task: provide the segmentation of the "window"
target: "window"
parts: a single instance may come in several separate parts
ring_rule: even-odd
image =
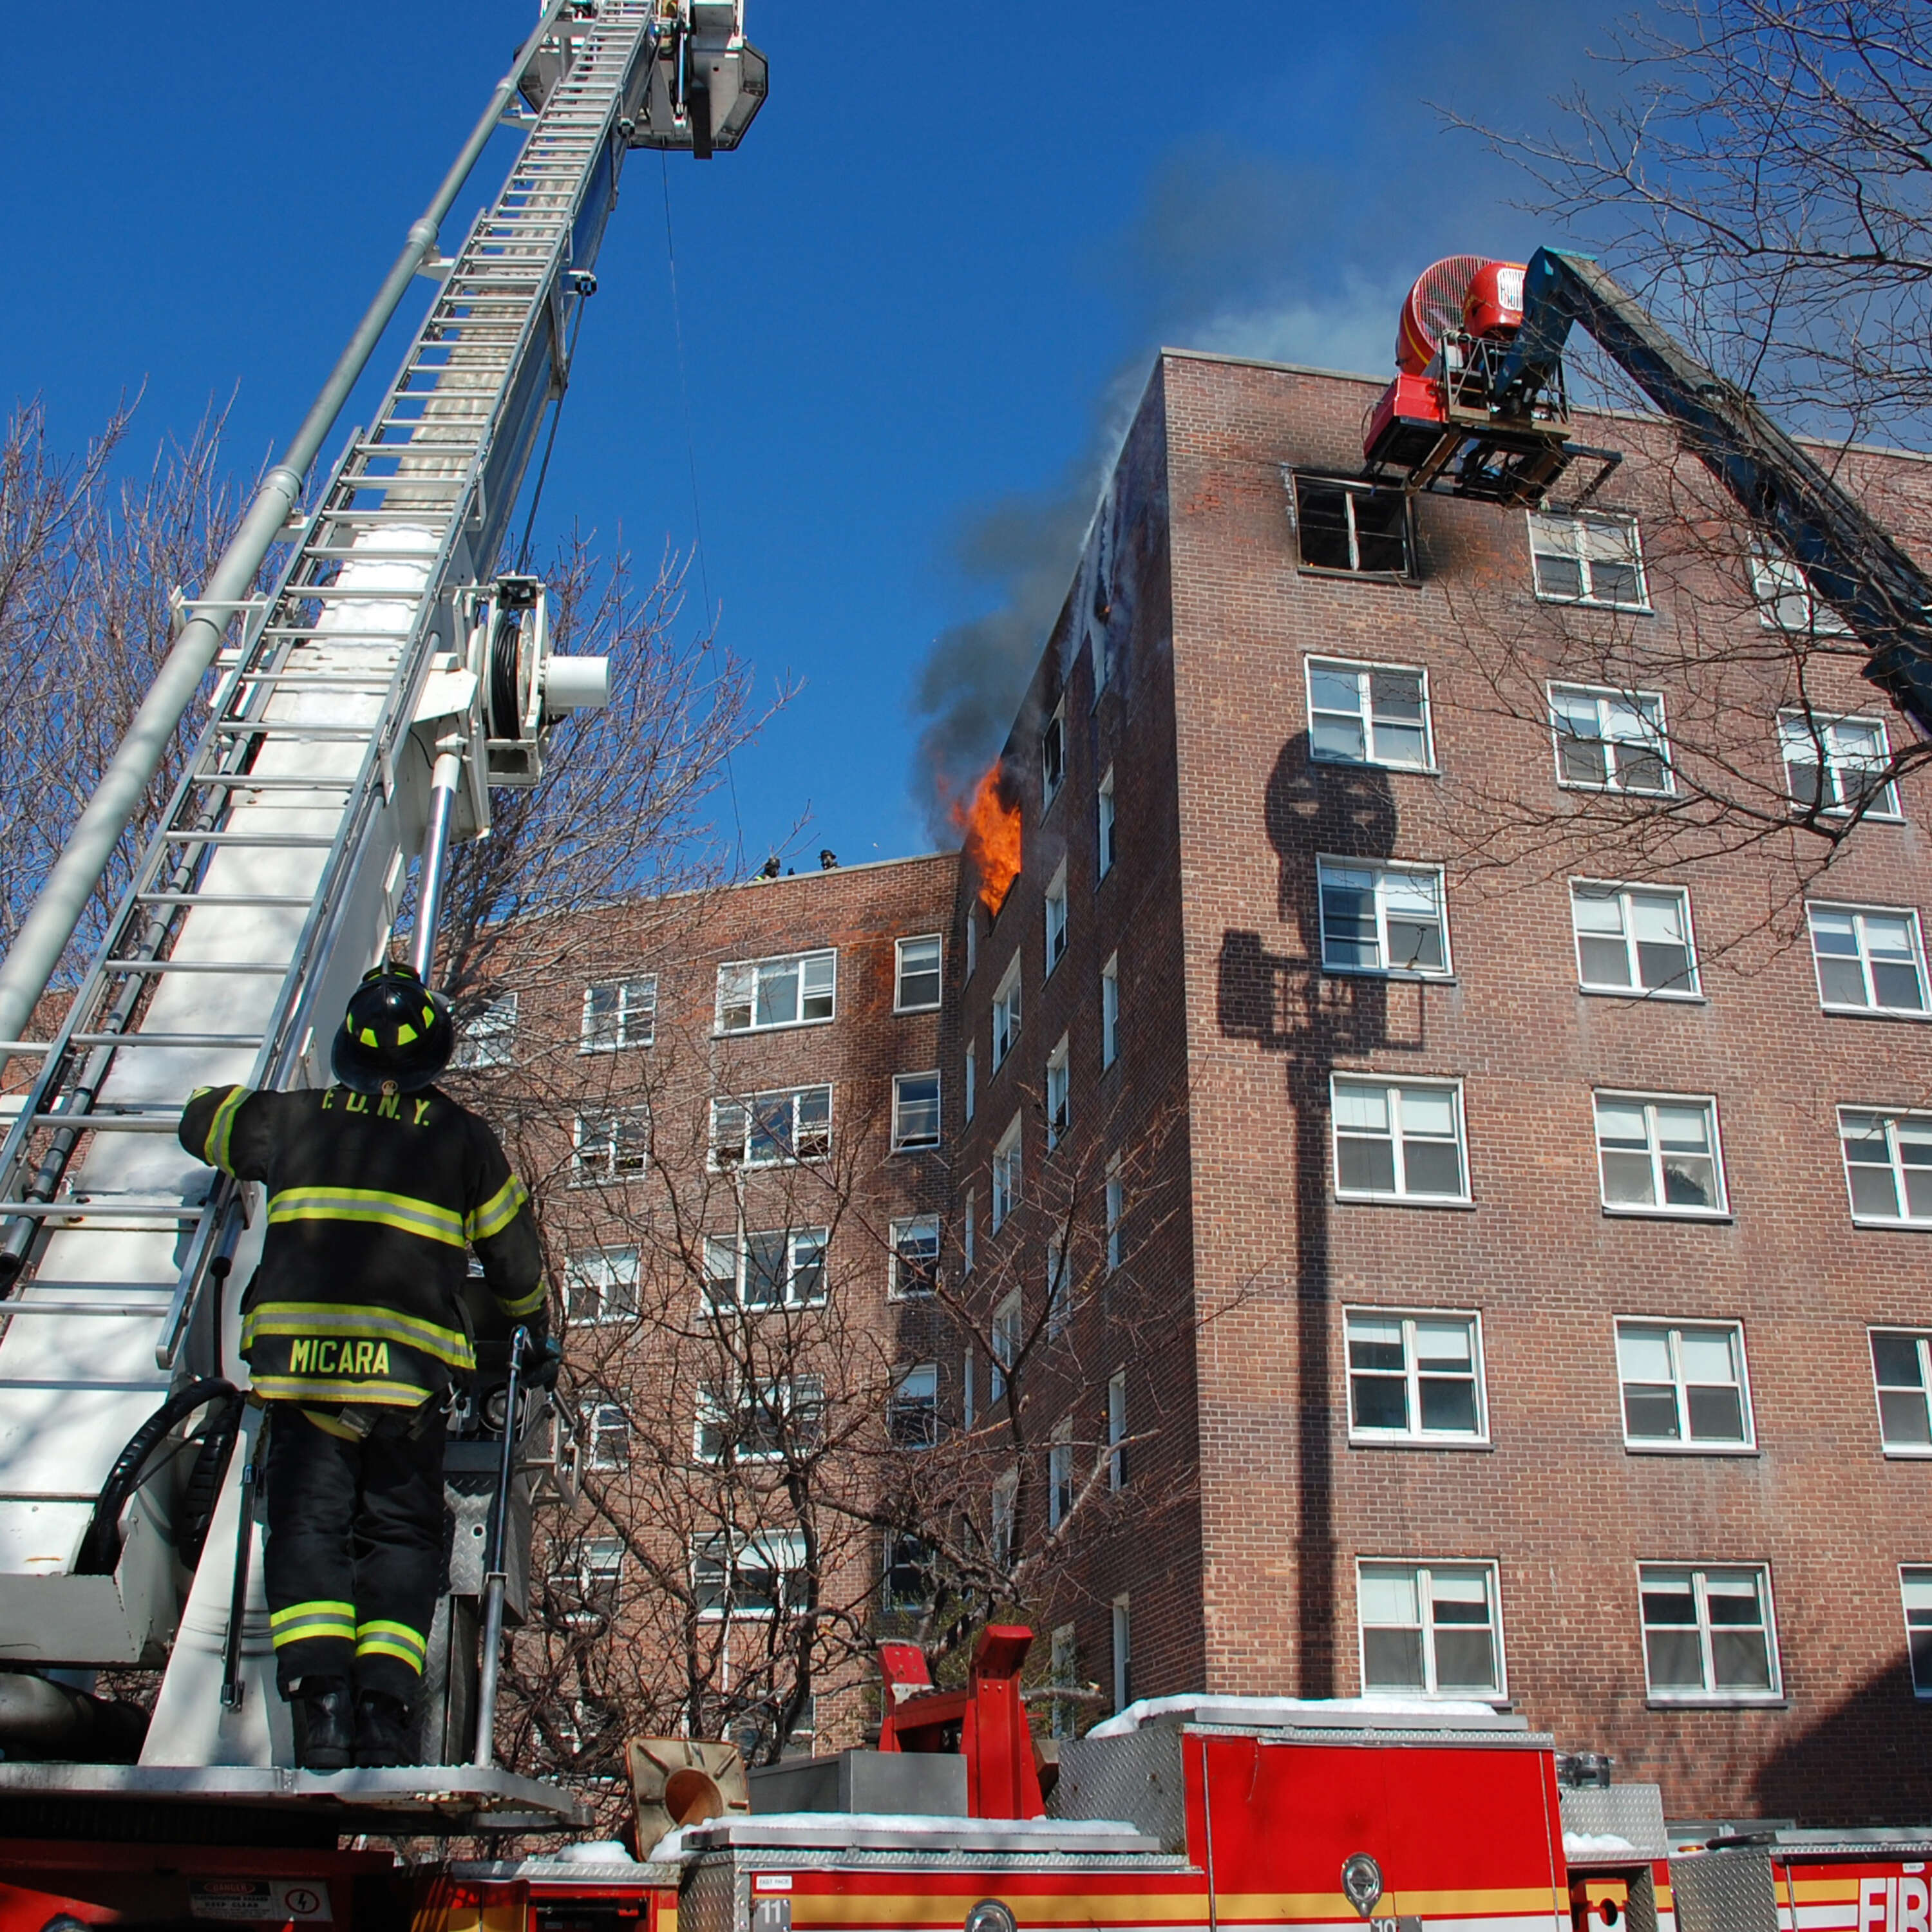
[[[1048,719],[1040,740],[1042,812],[1052,804],[1060,789],[1065,778],[1065,740],[1064,700]]]
[[[579,1050],[586,1053],[650,1046],[653,1044],[658,983],[654,975],[589,986],[585,989]]]
[[[910,1369],[896,1384],[890,1400],[889,1418],[890,1438],[896,1448],[922,1448],[932,1446],[938,1440],[938,1364],[928,1362]]]
[[[1066,862],[1064,859],[1047,888],[1045,901],[1045,974],[1049,976],[1065,954],[1067,944],[1068,912]]]
[[[1608,1210],[1721,1215],[1726,1211],[1718,1135],[1715,1102],[1708,1098],[1599,1094],[1594,1096],[1603,1205]]]
[[[1022,1186],[1022,1119],[1017,1114],[995,1148],[992,1160],[991,1226],[995,1233],[1020,1201]]]
[[[580,1114],[575,1118],[572,1179],[575,1184],[625,1180],[644,1172],[650,1150],[648,1120],[641,1112],[609,1114]]]
[[[634,1319],[639,1313],[639,1255],[634,1246],[594,1249],[570,1256],[565,1268],[565,1311],[567,1322],[572,1325]]]
[[[1634,518],[1604,515],[1566,515],[1532,511],[1528,518],[1535,594],[1540,599],[1639,610],[1648,608],[1637,524]]]
[[[1132,1699],[1130,1598],[1124,1593],[1114,1599],[1112,1606],[1111,1624],[1112,1688],[1114,1712],[1125,1711]]]
[[[969,1430],[974,1426],[976,1414],[975,1362],[975,1352],[970,1345],[962,1353],[962,1412],[964,1426]]]
[[[1441,868],[1362,866],[1325,858],[1318,862],[1323,964],[1324,970],[1443,975],[1449,970]]]
[[[614,1538],[588,1538],[577,1546],[574,1562],[551,1574],[548,1580],[550,1591],[568,1606],[563,1612],[566,1622],[585,1624],[610,1618],[617,1606],[624,1551],[622,1539]]]
[[[478,1070],[508,1066],[514,1062],[514,1039],[518,1023],[518,994],[511,991],[489,1000],[468,1020],[459,1034],[449,1064],[453,1070]]]
[[[1570,890],[1580,983],[1585,988],[1676,996],[1694,995],[1699,992],[1687,892],[1679,889],[1636,889],[1610,884],[1573,880]]]
[[[1671,1324],[1619,1319],[1615,1325],[1626,1445],[1636,1448],[1745,1448],[1752,1445],[1753,1429],[1741,1329],[1737,1324]]]
[[[1345,1313],[1350,1393],[1351,1439],[1370,1442],[1480,1442],[1486,1435],[1480,1366],[1480,1322],[1475,1316],[1356,1310]]]
[[[803,954],[720,965],[717,977],[717,1030],[721,1033],[764,1030],[832,1020],[835,1012],[836,951],[827,950]]]
[[[992,1010],[992,1067],[996,1071],[1005,1060],[1020,1032],[1022,1022],[1022,961],[1016,954],[995,995]]]
[[[1118,1056],[1118,1028],[1120,1008],[1118,954],[1110,956],[1101,971],[1101,1060],[1102,1070],[1112,1066]]]
[[[962,1072],[962,1085],[964,1119],[970,1124],[976,1112],[976,1042],[968,1042],[964,1052]]]
[[[1072,1420],[1069,1416],[1056,1425],[1048,1449],[1048,1529],[1058,1529],[1072,1511],[1075,1498]]]
[[[1918,1698],[1932,1697],[1932,1568],[1907,1565],[1900,1567],[1900,1575],[1909,1656],[1914,1691]]]
[[[1802,712],[1784,712],[1779,716],[1779,739],[1789,794],[1796,810],[1832,814],[1849,813],[1862,806],[1865,817],[1895,820],[1901,816],[1897,789],[1888,775],[1891,756],[1887,728],[1882,719],[1829,718]]]
[[[935,1558],[932,1547],[914,1532],[890,1532],[885,1540],[882,1583],[885,1606],[889,1610],[915,1610],[922,1608],[931,1598],[934,1580]]]
[[[623,1403],[614,1400],[584,1403],[580,1410],[580,1425],[587,1468],[593,1471],[614,1472],[628,1466],[631,1456],[631,1423]]]
[[[964,976],[970,979],[976,967],[978,955],[977,920],[974,910],[969,906],[964,920],[965,962]]]
[[[940,1218],[935,1214],[894,1220],[890,1224],[892,1247],[890,1294],[896,1299],[932,1294],[938,1282],[940,1240]]]
[[[825,1158],[831,1152],[831,1088],[827,1084],[789,1090],[779,1090],[739,1099],[718,1100],[712,1102],[710,1142],[712,1166],[722,1170],[734,1166],[767,1167]]]
[[[1426,672],[1422,670],[1311,658],[1306,661],[1311,755],[1317,761],[1376,764],[1428,770],[1433,766]]]
[[[1618,692],[1553,685],[1550,692],[1559,786],[1648,795],[1668,794],[1673,788],[1660,695],[1654,693]]]
[[[823,1382],[815,1376],[743,1383],[728,1393],[709,1384],[699,1392],[694,1434],[696,1459],[706,1463],[767,1462],[781,1460],[789,1452],[808,1451],[816,1446],[821,1431],[825,1405]]]
[[[1850,635],[1850,628],[1832,607],[1817,597],[1802,566],[1789,557],[1759,552],[1750,559],[1753,595],[1758,606],[1761,622],[1766,628],[1819,635]]]
[[[1925,968],[1918,918],[1916,910],[1808,904],[1807,909],[1821,1003],[1826,1009],[1924,1014],[1928,1007]]]
[[[1069,1039],[1064,1034],[1047,1060],[1045,1093],[1047,1144],[1050,1150],[1066,1135],[1070,1124],[1070,1073]]]
[[[1118,1270],[1122,1263],[1121,1226],[1124,1216],[1124,1191],[1120,1156],[1117,1154],[1110,1158],[1106,1174],[1104,1199],[1106,1250],[1106,1265],[1109,1274]]]
[[[1838,1118],[1854,1221],[1932,1226],[1932,1115],[1894,1113],[1840,1108]]]
[[[896,1012],[934,1010],[941,1004],[941,940],[937,934],[896,941]]]
[[[826,1294],[826,1262],[830,1230],[821,1228],[748,1232],[742,1237],[711,1237],[706,1242],[706,1292],[708,1304],[715,1312],[739,1310],[754,1312],[822,1304]]]
[[[730,1532],[698,1538],[693,1547],[693,1586],[700,1615],[709,1618],[734,1616],[770,1617],[802,1604],[807,1580],[802,1533]]]
[[[976,1258],[976,1189],[968,1188],[965,1193],[963,1214],[962,1256],[963,1271],[970,1274],[974,1267]]]
[[[1648,1694],[1656,1701],[1726,1702],[1776,1700],[1780,1693],[1768,1574],[1762,1566],[1694,1568],[1640,1564],[1640,1584]]]
[[[1378,489],[1366,484],[1298,474],[1292,478],[1292,497],[1302,568],[1376,576],[1406,576],[1412,574],[1411,522],[1407,497],[1400,490]]]
[[[1046,1277],[1047,1300],[1047,1331],[1049,1337],[1056,1337],[1064,1331],[1070,1321],[1072,1310],[1073,1273],[1068,1258],[1067,1246],[1064,1231],[1048,1238],[1046,1255]]]
[[[901,1075],[894,1076],[892,1144],[895,1150],[909,1150],[936,1147],[940,1138],[940,1078],[937,1071],[926,1073]]]
[[[1109,1448],[1108,1486],[1111,1491],[1119,1492],[1126,1480],[1125,1443],[1128,1432],[1126,1371],[1124,1366],[1111,1376],[1107,1387],[1107,1438]]]
[[[1111,872],[1116,856],[1115,814],[1116,800],[1114,770],[1110,765],[1100,781],[1096,795],[1097,835],[1096,842],[1096,884]]]
[[[1051,1684],[1056,1689],[1070,1691],[1079,1688],[1076,1626],[1071,1622],[1055,1627],[1052,1634]],[[1052,1704],[1052,1735],[1057,1738],[1070,1738],[1077,1733],[1077,1706],[1057,1697]]]
[[[1392,1084],[1336,1077],[1332,1084],[1337,1194],[1346,1197],[1424,1201],[1462,1201],[1469,1197],[1463,1156],[1461,1092],[1459,1084]]]
[[[1007,1374],[1018,1358],[1022,1344],[1022,1305],[1021,1292],[1017,1288],[1004,1299],[994,1312],[990,1336],[992,1369],[988,1400],[997,1402],[1006,1393]]]
[[[1365,1693],[1396,1692],[1449,1697],[1501,1698],[1504,1691],[1495,1567],[1490,1563],[1413,1563],[1363,1561],[1358,1568],[1362,1687]]]
[[[1015,1538],[1018,1472],[1011,1468],[996,1480],[992,1487],[990,1522],[992,1558],[995,1566],[1003,1568],[1010,1567],[1015,1556]]]
[[[1873,1330],[1870,1340],[1883,1447],[1889,1454],[1932,1454],[1932,1420],[1928,1420],[1928,1402],[1932,1400],[1932,1336],[1923,1332]]]

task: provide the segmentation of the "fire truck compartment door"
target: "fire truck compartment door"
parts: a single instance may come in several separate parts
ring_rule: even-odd
[[[1696,1852],[1670,1860],[1670,1881],[1678,1932],[1779,1932],[1779,1913],[1771,1858],[1768,1852],[1739,1848]]]

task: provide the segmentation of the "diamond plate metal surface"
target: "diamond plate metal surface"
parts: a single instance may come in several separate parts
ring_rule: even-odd
[[[1762,1850],[1738,1849],[1698,1853],[1670,1860],[1671,1883],[1679,1932],[1779,1932],[1777,1899],[1770,1856]]]
[[[1181,1754],[1182,1733],[1178,1728],[1147,1727],[1114,1737],[1067,1741],[1060,1746],[1060,1775],[1052,1807],[1057,1815],[1068,1819],[1108,1819],[1126,1821],[1156,1840],[1163,1852],[1176,1855],[1185,1850],[1185,1790]]]
[[[728,1854],[704,1858],[688,1870],[682,1887],[679,1912],[680,1932],[748,1932],[748,1910],[746,1903],[746,1888],[734,1860]]]
[[[1563,1790],[1560,1794],[1562,1826],[1566,1836],[1621,1838],[1627,1841],[1637,1856],[1647,1859],[1668,1857],[1670,1848],[1663,1812],[1660,1787],[1648,1784],[1631,1784]],[[1572,1857],[1570,1862],[1588,1864],[1596,1861],[1587,1853]],[[1602,1856],[1601,1862],[1617,1862],[1607,1850]]]

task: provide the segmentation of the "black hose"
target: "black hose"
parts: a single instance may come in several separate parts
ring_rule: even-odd
[[[101,1489],[74,1568],[74,1574],[111,1574],[118,1565],[122,1546],[119,1519],[154,1450],[182,1418],[209,1402],[220,1401],[233,1405],[237,1418],[243,1397],[232,1383],[222,1378],[200,1378],[168,1399],[134,1434],[114,1463]]]

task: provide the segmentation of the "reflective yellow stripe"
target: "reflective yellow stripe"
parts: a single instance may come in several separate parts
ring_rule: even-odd
[[[386,1638],[403,1645],[419,1660],[426,1654],[428,1636],[400,1622],[386,1620],[371,1620],[359,1624],[356,1630],[358,1651],[371,1648],[374,1640]]]
[[[499,1305],[505,1313],[512,1316],[520,1316],[536,1312],[544,1302],[546,1293],[544,1284],[541,1281],[528,1294],[512,1300],[499,1298]]]
[[[251,1090],[237,1085],[215,1111],[204,1145],[204,1158],[226,1172],[230,1170],[230,1138],[235,1116],[242,1105],[251,1096]]]
[[[370,1655],[383,1655],[396,1658],[409,1666],[419,1675],[423,1671],[423,1658],[388,1640],[372,1640],[358,1642],[355,1654],[358,1658]]]
[[[276,1649],[313,1639],[334,1639],[352,1642],[356,1633],[356,1614],[353,1605],[330,1600],[316,1600],[291,1606],[270,1615],[272,1644]]]
[[[250,1388],[262,1400],[297,1402],[334,1401],[386,1406],[418,1407],[428,1399],[428,1391],[422,1385],[390,1382],[338,1380],[268,1373],[250,1375]]]
[[[314,1624],[298,1624],[272,1633],[272,1647],[277,1650],[304,1642],[318,1639],[352,1642],[352,1631],[349,1627],[332,1621]]]
[[[475,1367],[474,1346],[464,1332],[383,1308],[326,1304],[272,1302],[260,1305],[244,1316],[241,1344],[244,1352],[263,1336],[279,1336],[382,1340],[401,1343],[465,1372]]]
[[[530,1198],[526,1187],[514,1174],[489,1200],[467,1217],[464,1224],[466,1234],[471,1241],[491,1238],[508,1226]]]
[[[269,1222],[318,1220],[338,1220],[380,1225],[459,1248],[466,1245],[464,1220],[458,1214],[420,1198],[379,1190],[317,1186],[285,1190],[270,1198]]]
[[[301,1412],[311,1424],[323,1432],[338,1438],[358,1442],[365,1439],[364,1436],[326,1412],[304,1407]]]
[[[354,1604],[334,1600],[316,1600],[290,1606],[270,1614],[271,1629],[278,1628],[292,1620],[314,1620],[331,1617],[348,1623],[352,1633],[356,1623],[356,1613]]]

